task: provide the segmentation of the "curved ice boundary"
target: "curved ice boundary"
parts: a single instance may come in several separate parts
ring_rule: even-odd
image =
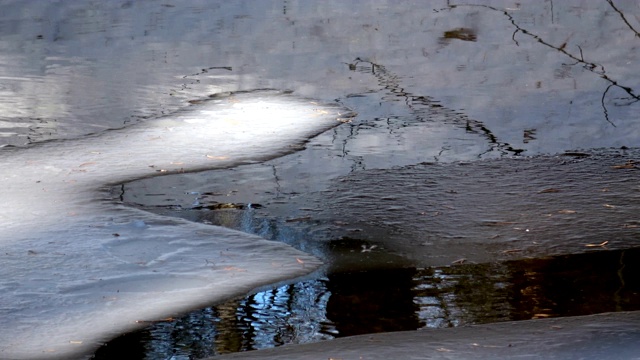
[[[259,91],[228,94],[203,101],[173,115],[129,127],[71,141],[54,141],[23,149],[3,149],[0,153],[0,255],[2,263],[0,272],[0,359],[73,358],[87,357],[104,341],[124,332],[143,326],[145,321],[155,320],[247,293],[260,286],[304,275],[321,265],[317,259],[285,245],[236,231],[155,215],[120,205],[107,198],[107,186],[139,178],[171,173],[213,169],[266,160],[290,152],[309,138],[338,124],[340,119],[354,115],[340,105],[320,104],[284,92]]]

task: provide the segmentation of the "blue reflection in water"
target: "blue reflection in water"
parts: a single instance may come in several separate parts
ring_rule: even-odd
[[[330,323],[325,316],[325,310],[330,294],[325,287],[325,280],[311,280],[260,292],[245,298],[233,300],[221,305],[196,311],[173,321],[159,323],[146,330],[144,358],[153,359],[169,357],[173,359],[190,359],[227,353],[269,348],[285,344],[314,342],[332,338],[328,333]],[[109,354],[104,351],[95,355],[97,359],[108,358]],[[138,341],[132,337],[132,342]]]
[[[260,292],[241,301],[238,308],[237,316],[241,316],[248,326],[251,339],[254,349],[266,348],[284,344],[312,342],[331,338],[323,333],[323,324],[327,322],[324,311],[330,295],[327,291],[323,280],[315,280],[292,285],[288,285],[269,291]]]

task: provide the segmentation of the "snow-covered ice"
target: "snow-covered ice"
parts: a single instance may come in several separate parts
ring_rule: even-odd
[[[53,141],[26,148],[4,149],[0,163],[3,170],[0,176],[0,243],[2,262],[0,269],[0,358],[79,357],[90,354],[101,342],[155,320],[246,293],[260,286],[304,275],[318,267],[320,261],[286,245],[227,229],[159,216],[123,206],[109,199],[108,186],[138,178],[180,172],[219,168],[260,161],[284,154],[314,135],[340,123],[337,119],[351,116],[348,110],[337,105],[325,105],[277,91],[238,93],[205,101],[170,116],[76,140]]]

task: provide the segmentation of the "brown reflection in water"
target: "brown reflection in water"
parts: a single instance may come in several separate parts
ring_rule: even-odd
[[[419,314],[426,327],[434,328],[459,326],[464,324],[494,322],[508,320],[510,311],[508,288],[509,275],[504,267],[499,264],[471,264],[447,267],[422,269],[418,272],[416,277],[415,300],[420,305]]]
[[[242,319],[237,316],[237,310],[240,306],[240,300],[233,300],[214,308],[217,310],[218,320],[215,325],[217,332],[214,346],[215,350],[214,354],[221,354],[246,351],[247,347],[247,336],[248,330],[246,325],[242,323]]]
[[[509,300],[513,308],[511,319],[516,320],[554,316],[574,316],[605,312],[637,310],[640,306],[640,248],[619,251],[601,251],[577,255],[560,256],[548,259],[534,259],[505,263],[511,273],[511,285],[512,291]]]
[[[387,332],[414,329],[421,327],[417,314],[418,306],[414,302],[414,294],[413,290],[415,269],[383,269],[348,273],[343,273],[331,275],[327,284],[327,289],[331,294],[326,309],[326,316],[333,324],[335,331],[334,335],[340,337],[371,333]]]
[[[421,318],[430,327],[455,326],[467,323],[485,323],[510,320],[524,320],[537,318],[585,315],[606,312],[639,310],[640,306],[640,248],[618,251],[601,251],[576,255],[559,256],[542,259],[530,259],[494,264],[472,264],[418,271],[416,300],[420,305]]]

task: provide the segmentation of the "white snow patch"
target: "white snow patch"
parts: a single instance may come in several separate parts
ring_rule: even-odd
[[[286,245],[232,230],[158,216],[105,200],[104,187],[140,177],[234,166],[241,163],[260,161],[284,154],[293,146],[339,123],[335,119],[348,110],[334,105],[322,105],[281,92],[263,91],[234,94],[225,98],[207,101],[165,118],[76,140],[50,142],[23,149],[2,149],[0,195],[4,205],[0,208],[0,319],[3,325],[0,331],[0,358],[21,359],[87,357],[103,342],[121,333],[144,326],[144,321],[156,320],[247,293],[260,286],[306,274],[319,266],[318,260]]]

